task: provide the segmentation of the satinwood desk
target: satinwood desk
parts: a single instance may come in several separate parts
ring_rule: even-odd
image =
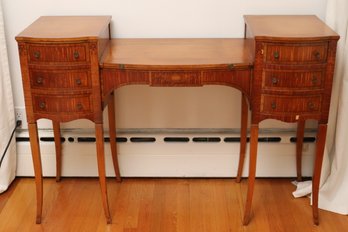
[[[115,126],[114,90],[125,85],[140,85],[178,87],[212,85],[224,85],[239,89],[242,94],[242,104],[240,158],[236,182],[240,182],[246,149],[247,133],[248,105],[251,111],[250,156],[248,190],[243,223],[249,224],[255,177],[258,136],[258,125],[262,120],[270,118],[288,122],[298,122],[297,143],[297,178],[301,180],[301,157],[305,120],[314,119],[319,120],[315,166],[313,180],[313,220],[318,225],[318,192],[329,109],[337,41],[340,37],[315,16],[245,16],[245,38],[235,39],[110,39],[110,16],[42,16],[16,37],[18,43],[29,132],[35,174],[37,198],[37,213],[36,222],[41,223],[43,196],[41,159],[36,120],[43,118],[51,119],[53,123],[57,160],[57,180],[60,180],[61,159],[60,123],[83,118],[95,122],[98,170],[106,221],[111,224],[106,185],[102,111],[108,105],[110,143],[116,178],[120,180],[117,156]]]

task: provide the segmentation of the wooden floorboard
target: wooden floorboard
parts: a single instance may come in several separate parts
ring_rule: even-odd
[[[18,178],[5,193],[0,195],[0,231],[94,231],[155,232],[265,232],[269,231],[274,232],[301,232],[314,231],[323,232],[348,231],[348,217],[325,211],[320,209],[320,226],[315,226],[312,222],[311,209],[308,198],[293,199],[291,192],[296,188],[290,183],[291,179],[257,179],[256,181],[252,212],[252,220],[248,226],[242,226],[242,217],[247,186],[247,181],[237,184],[234,179],[178,179],[124,178],[121,184],[112,179],[108,179],[108,194],[113,224],[107,225],[104,216],[101,199],[98,178],[64,178],[58,183],[52,178],[44,179],[44,200],[42,225],[35,225],[35,183],[33,178]]]

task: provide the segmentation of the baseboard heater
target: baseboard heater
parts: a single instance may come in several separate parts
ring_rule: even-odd
[[[238,129],[126,129],[117,131],[117,143],[121,172],[122,176],[137,177],[233,177],[236,173],[239,157],[239,146],[240,138]],[[295,155],[296,131],[289,129],[260,129],[257,175],[265,177],[291,177],[296,175],[295,162]],[[63,159],[63,167],[62,172],[63,176],[97,176],[95,140],[94,131],[90,129],[62,129],[61,136]],[[16,134],[18,165],[17,176],[33,176],[33,172],[29,139],[27,130],[21,130]],[[55,156],[53,130],[43,128],[39,133],[44,176],[55,176]],[[313,169],[313,162],[315,142],[315,130],[306,130],[303,149],[303,174],[310,177]],[[110,138],[108,136],[108,131],[105,131],[105,145],[107,176],[114,176],[109,147]],[[247,176],[248,149],[243,176]]]

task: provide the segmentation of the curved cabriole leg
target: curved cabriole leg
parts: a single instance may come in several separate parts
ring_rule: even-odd
[[[248,106],[247,102],[246,97],[243,93],[242,95],[242,100],[241,119],[240,138],[240,143],[239,160],[237,176],[236,181],[238,183],[240,183],[242,176],[244,164],[246,147],[247,140],[247,136],[248,130],[247,132],[248,126]]]
[[[116,141],[116,132],[115,113],[115,106],[114,93],[112,93],[109,100],[108,109],[109,129],[110,144],[112,157],[115,174],[117,181],[120,182],[121,180],[121,175],[120,175],[118,159]]]
[[[297,181],[302,181],[302,158],[303,142],[304,136],[305,122],[304,120],[300,120],[297,124],[297,129],[296,152],[296,163],[297,177]]]
[[[98,169],[99,179],[101,190],[103,206],[106,219],[108,224],[111,224],[112,222],[109,209],[107,193],[106,181],[105,166],[104,143],[103,128],[103,124],[95,124],[96,136],[97,156]]]
[[[61,164],[62,160],[61,143],[61,138],[60,127],[60,123],[55,121],[53,121],[54,140],[55,144],[56,158],[56,181],[59,182],[61,178]]]
[[[313,176],[312,195],[312,206],[313,218],[314,224],[318,225],[319,224],[318,205],[318,197],[320,181],[323,157],[325,145],[326,140],[327,126],[326,124],[319,124],[318,128],[317,137],[316,147],[315,160],[314,172]]]
[[[250,159],[249,168],[248,185],[248,189],[245,207],[243,222],[243,225],[247,225],[249,223],[251,214],[251,208],[253,195],[255,178],[256,170],[257,153],[258,141],[258,131],[259,129],[258,124],[253,124],[252,126],[251,124],[250,139]]]
[[[248,107],[246,97],[243,93],[242,95],[241,102],[241,123],[240,142],[240,154],[239,159],[238,170],[236,180],[237,183],[240,183],[242,176],[242,175],[244,164],[246,150],[247,136],[247,132],[248,112]]]
[[[29,135],[32,154],[32,158],[33,160],[35,177],[36,191],[37,209],[36,220],[36,224],[41,224],[42,211],[43,199],[43,186],[42,173],[41,156],[40,151],[39,140],[36,121],[35,123],[28,123]]]

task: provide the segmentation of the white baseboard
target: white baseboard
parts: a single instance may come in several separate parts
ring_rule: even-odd
[[[223,142],[224,137],[239,137],[238,133],[231,132],[227,133],[214,132],[204,133],[172,133],[168,134],[164,132],[152,134],[151,130],[135,133],[121,133],[121,137],[129,138],[127,143],[117,143],[121,175],[125,177],[235,177],[239,159],[239,142]],[[257,177],[296,177],[295,154],[295,143],[290,143],[290,137],[295,136],[294,132],[287,132],[281,131],[277,133],[261,132],[259,137],[270,136],[279,136],[282,140],[276,143],[268,142],[260,142],[258,149]],[[92,131],[66,130],[61,133],[66,138],[74,138],[74,142],[65,141],[62,145],[63,158],[62,165],[62,176],[97,176],[96,151],[95,142],[76,143],[77,137],[95,137]],[[33,167],[29,142],[17,142],[17,176],[33,176]],[[44,176],[55,176],[55,154],[53,142],[40,142]],[[313,162],[315,143],[305,143],[303,149],[303,176],[311,176],[313,171]],[[106,170],[107,176],[114,176],[110,152],[109,143],[105,143],[106,163]],[[130,137],[155,137],[157,142],[149,143],[134,143],[129,141]],[[192,142],[192,137],[220,137],[223,141],[206,143],[200,142]],[[189,143],[173,142],[169,143],[162,140],[167,136],[175,137],[182,136],[191,138]],[[247,176],[249,157],[249,149],[247,152],[243,176]],[[52,136],[52,132],[48,130],[43,130],[39,132],[42,137]],[[16,137],[28,137],[27,131],[22,131]],[[312,131],[306,136],[315,136]]]

